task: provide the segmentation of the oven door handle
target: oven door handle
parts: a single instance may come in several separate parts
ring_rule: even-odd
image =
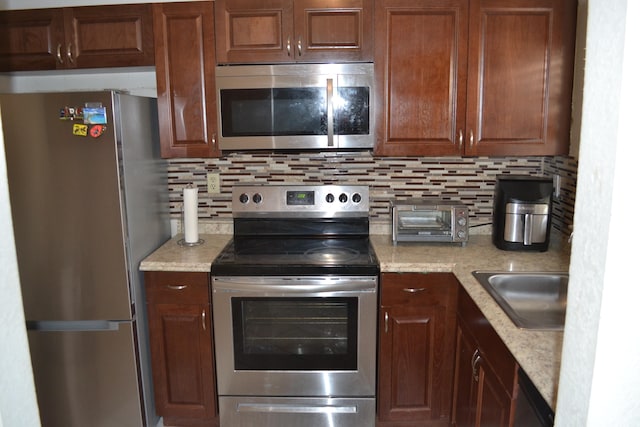
[[[327,414],[332,413],[336,414],[341,413],[357,413],[357,407],[350,405],[345,406],[327,405],[297,405],[275,404],[246,404],[242,403],[237,405],[237,411],[240,412],[275,413],[323,413]]]
[[[356,277],[345,278],[325,278],[321,277],[315,278],[303,277],[305,278],[279,277],[213,277],[213,292],[234,292],[257,293],[263,294],[266,292],[285,292],[293,294],[305,294],[323,292],[340,293],[357,291],[358,292],[377,292],[377,277],[373,276],[369,277]]]

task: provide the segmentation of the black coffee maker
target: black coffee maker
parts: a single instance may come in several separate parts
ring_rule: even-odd
[[[548,250],[552,218],[552,203],[553,185],[552,178],[548,177],[520,175],[502,175],[497,177],[494,195],[493,218],[493,242],[495,246],[503,250],[522,251],[544,251]]]

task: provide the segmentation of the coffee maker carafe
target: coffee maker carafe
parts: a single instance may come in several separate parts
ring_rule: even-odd
[[[495,246],[503,250],[526,251],[544,251],[548,249],[551,226],[553,183],[550,177],[515,175],[502,175],[497,178],[494,195],[493,228],[493,242]]]

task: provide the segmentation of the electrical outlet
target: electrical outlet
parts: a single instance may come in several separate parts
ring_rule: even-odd
[[[220,178],[218,173],[207,173],[207,192],[210,194],[219,194],[220,192]]]

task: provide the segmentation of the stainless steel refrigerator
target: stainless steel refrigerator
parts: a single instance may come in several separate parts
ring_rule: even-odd
[[[142,276],[137,267],[142,259],[169,238],[166,164],[159,156],[156,100],[109,92],[69,93],[0,95],[11,206],[27,329],[42,424],[46,427],[115,427],[156,425],[158,418],[154,411]]]

